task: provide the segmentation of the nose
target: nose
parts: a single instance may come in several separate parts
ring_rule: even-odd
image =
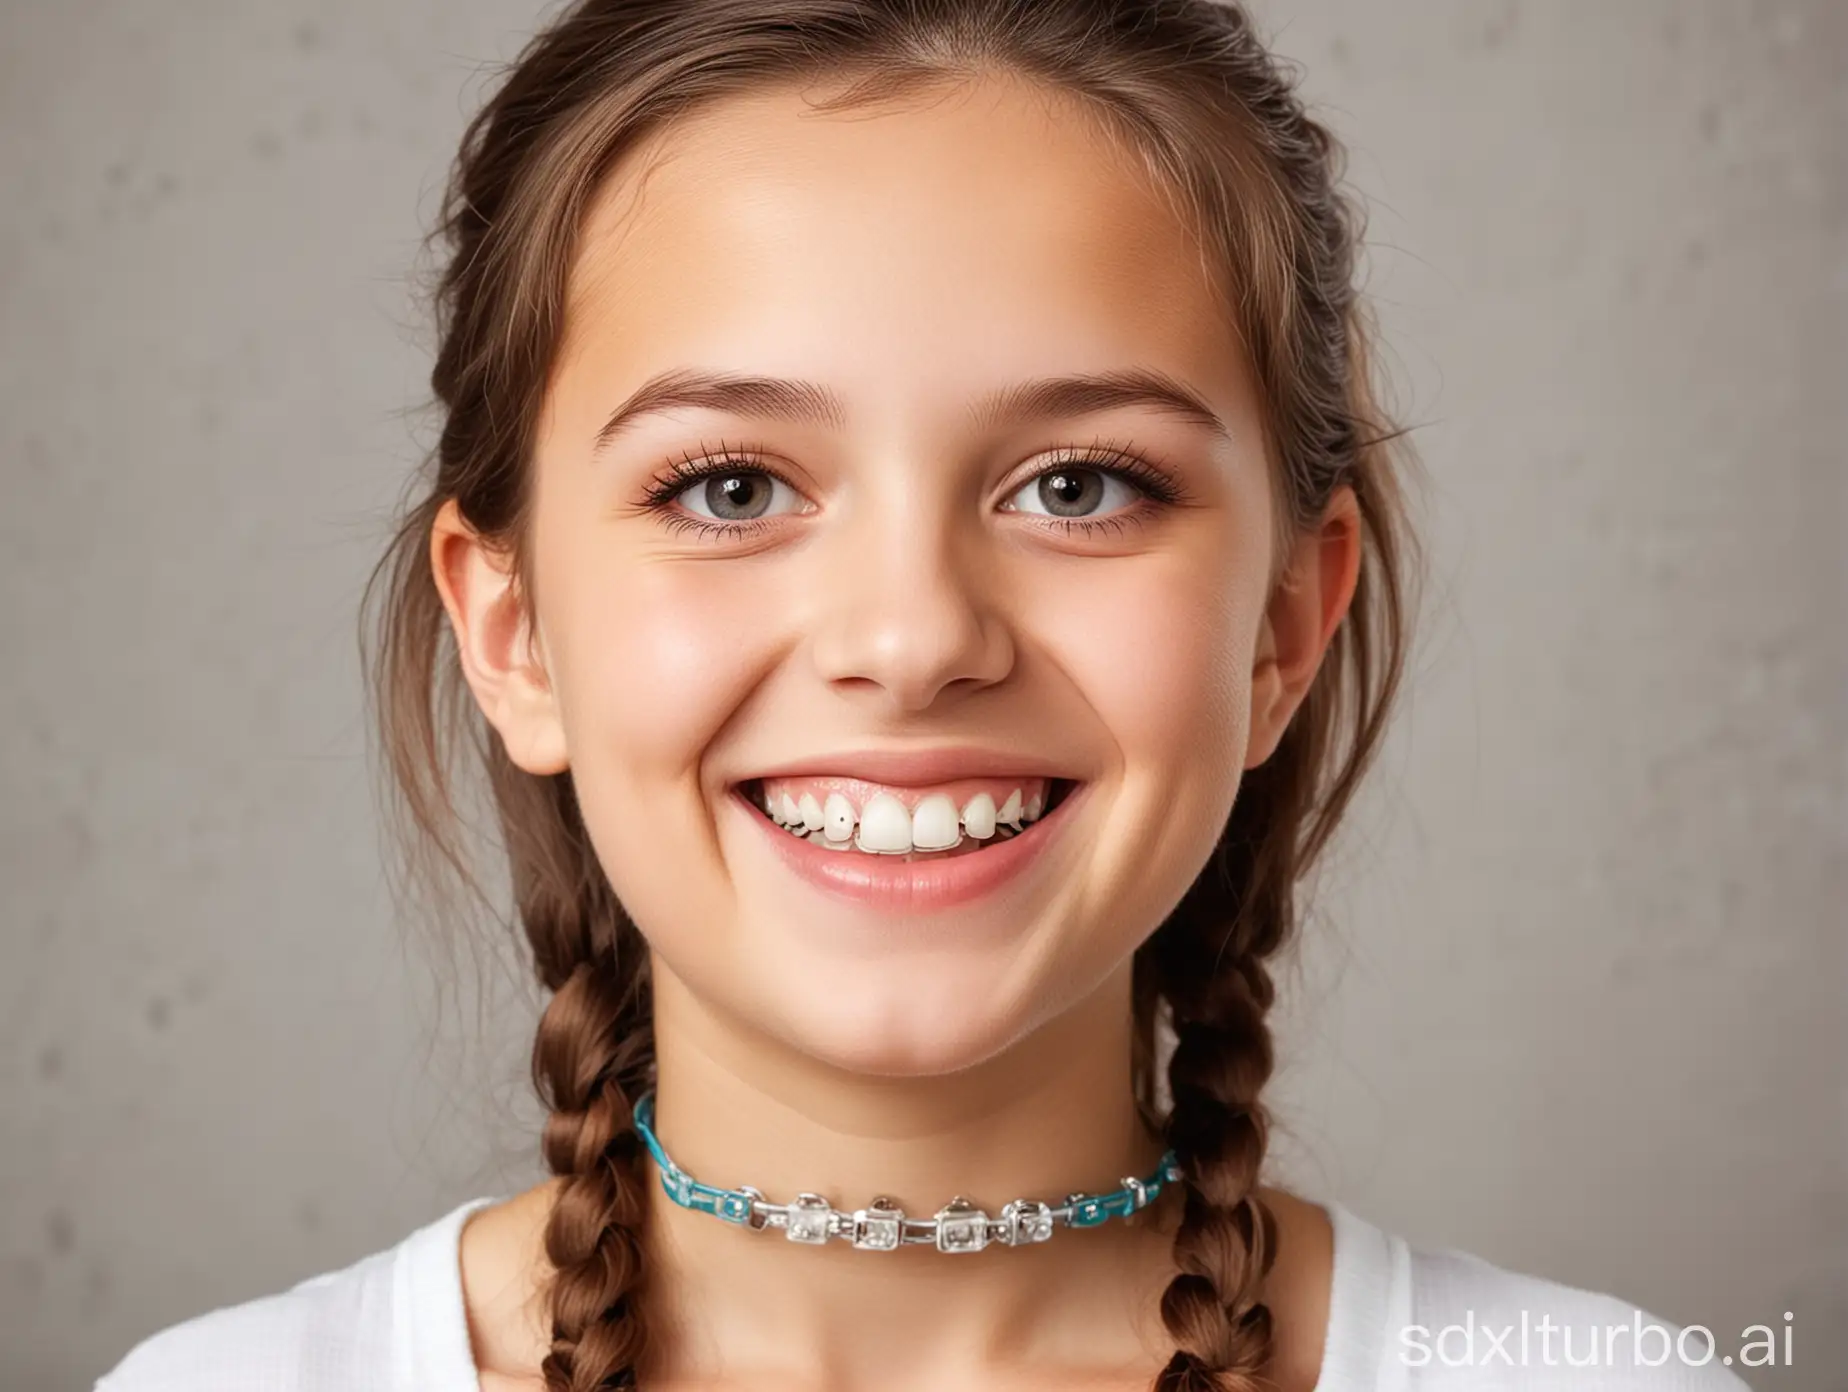
[[[829,548],[818,583],[824,596],[816,610],[810,645],[818,672],[834,689],[878,699],[894,714],[923,712],[952,692],[978,690],[1002,681],[1014,667],[1015,647],[993,567],[974,535],[918,505],[914,495],[909,505],[891,508],[884,519],[846,527],[840,545]]]

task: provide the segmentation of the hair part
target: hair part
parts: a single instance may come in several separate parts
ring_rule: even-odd
[[[585,214],[618,160],[679,117],[731,96],[789,84],[834,86],[817,109],[838,112],[892,101],[929,86],[1007,74],[1080,102],[1140,161],[1194,232],[1229,329],[1250,355],[1263,393],[1280,540],[1316,524],[1337,487],[1353,488],[1364,534],[1358,589],[1312,686],[1271,759],[1249,771],[1210,858],[1180,902],[1135,954],[1133,1071],[1139,1112],[1180,1156],[1185,1202],[1161,1313],[1176,1347],[1155,1392],[1252,1388],[1272,1356],[1271,1314],[1258,1296],[1277,1253],[1276,1221],[1256,1192],[1270,1124],[1261,1095],[1273,1070],[1270,962],[1295,932],[1298,886],[1321,854],[1376,753],[1407,658],[1415,548],[1400,487],[1401,438],[1378,405],[1372,375],[1373,326],[1355,289],[1363,216],[1342,189],[1342,148],[1295,96],[1293,75],[1263,44],[1242,7],[1219,0],[577,0],[529,43],[466,130],[433,238],[446,258],[433,295],[439,346],[431,384],[444,416],[439,441],[367,590],[366,658],[408,890],[440,896],[457,884],[489,903],[469,863],[457,796],[461,764],[483,773],[510,871],[513,904],[549,1001],[532,1051],[533,1082],[549,1109],[542,1154],[562,1183],[546,1229],[551,1345],[542,1371],[551,1392],[633,1386],[648,1349],[641,1233],[647,1211],[646,1168],[630,1109],[655,1076],[647,944],[605,878],[579,811],[570,772],[538,777],[517,769],[468,696],[427,554],[433,520],[451,498],[477,533],[523,562],[533,441],[564,327],[567,286]],[[1158,1031],[1173,1033],[1161,1107]]]

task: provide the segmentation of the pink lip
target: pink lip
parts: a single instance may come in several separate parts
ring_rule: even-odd
[[[776,826],[736,788],[733,793],[746,815],[771,839],[777,853],[799,876],[826,893],[896,912],[927,912],[965,904],[989,894],[1024,872],[1069,821],[1067,810],[1084,796],[1090,784],[1081,783],[1069,790],[1057,805],[1013,838],[969,854],[947,859],[908,861],[901,857],[827,850]],[[870,775],[835,764],[830,771]],[[889,773],[880,781],[900,782]],[[1024,771],[1010,766],[1007,773]],[[957,767],[968,772],[967,762]]]
[[[1072,771],[1037,757],[972,746],[962,746],[915,750],[848,750],[819,754],[752,771],[746,778],[840,775],[900,786],[915,786],[973,777],[1039,776],[1072,778]]]

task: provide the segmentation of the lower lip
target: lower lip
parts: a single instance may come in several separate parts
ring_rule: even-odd
[[[746,813],[770,839],[779,856],[797,874],[823,892],[895,912],[926,912],[966,904],[996,891],[1025,872],[1066,825],[1069,809],[1088,791],[1089,783],[1071,787],[1057,805],[1012,838],[960,856],[908,861],[901,856],[825,849],[774,824],[736,788],[732,792]]]

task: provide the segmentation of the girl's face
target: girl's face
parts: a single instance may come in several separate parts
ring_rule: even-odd
[[[1138,168],[1067,102],[1012,82],[990,81],[898,106],[820,117],[791,91],[735,100],[678,124],[619,168],[588,220],[570,286],[567,329],[537,444],[530,540],[532,631],[520,626],[504,564],[445,517],[434,552],[476,692],[518,764],[537,773],[569,768],[602,866],[666,969],[709,1009],[842,1069],[892,1075],[948,1072],[979,1062],[1094,992],[1159,924],[1205,863],[1246,769],[1268,756],[1320,658],[1334,615],[1314,599],[1269,601],[1274,507],[1253,370],[1227,328],[1197,245]],[[937,846],[961,836],[952,852],[885,854],[858,846]],[[793,811],[807,838],[772,819]]]

